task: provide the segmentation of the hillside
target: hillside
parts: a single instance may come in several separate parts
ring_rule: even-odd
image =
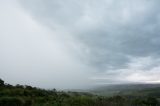
[[[99,91],[100,92],[103,93],[119,90],[120,91],[127,91],[128,93],[127,89],[132,91],[136,88],[129,86],[126,88],[125,86],[114,88],[113,86],[106,89],[105,87],[102,88],[97,90],[97,92],[95,93],[95,92],[88,93],[84,92],[79,92],[65,91],[67,92],[62,91],[58,91],[55,89],[51,90],[47,90],[34,87],[27,85],[20,85],[18,84],[15,86],[8,84],[4,83],[4,81],[0,79],[0,106],[159,106],[159,100],[160,96],[158,94],[157,96],[153,95],[147,96],[142,95],[141,97],[137,96],[131,97],[123,95],[123,93],[122,92],[116,93],[119,95],[110,96],[112,97],[106,97],[109,95],[104,96],[100,95]],[[156,91],[153,93],[159,92],[159,89],[157,88],[152,88],[151,92],[152,91]],[[144,92],[140,92],[141,94],[145,94],[146,91],[147,93],[149,89],[145,90],[140,89]],[[99,95],[97,95],[95,94],[97,93],[98,94],[99,93]]]
[[[160,84],[120,84],[118,85],[111,85],[98,87],[92,90],[91,92],[92,92],[98,95],[109,96],[119,95],[134,96],[149,96],[160,97]]]

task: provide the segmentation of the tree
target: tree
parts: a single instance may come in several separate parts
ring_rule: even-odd
[[[1,78],[0,81],[0,86],[4,86],[4,82]]]
[[[147,100],[147,102],[148,106],[157,106],[158,104],[158,100],[157,99],[152,97],[148,97]]]
[[[3,97],[1,98],[0,99],[0,106],[23,106],[23,101],[21,99],[14,97]]]

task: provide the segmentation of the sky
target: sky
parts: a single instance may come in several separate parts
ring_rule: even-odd
[[[23,0],[1,0],[0,5],[0,77],[8,83],[13,84],[17,84],[30,85],[43,88],[74,89],[88,88],[89,87],[99,85],[115,84],[134,83],[160,83],[160,37],[159,33],[160,23],[160,13],[159,0],[98,0]]]

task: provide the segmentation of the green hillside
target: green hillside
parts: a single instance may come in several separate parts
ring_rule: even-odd
[[[137,96],[130,97],[125,95],[121,92],[118,93],[118,95],[115,95],[110,97],[99,95],[98,96],[93,92],[94,93],[78,92],[74,92],[68,91],[66,92],[62,91],[58,91],[55,89],[51,90],[47,90],[34,87],[26,85],[25,86],[21,85],[17,85],[15,86],[8,84],[4,83],[4,81],[2,80],[0,80],[0,106],[160,106],[159,101],[159,95],[158,95],[154,92],[159,92],[159,89],[150,89],[144,90],[141,92],[139,91],[140,95],[141,94],[148,92],[152,92],[151,95],[146,96],[142,95],[141,97]]]

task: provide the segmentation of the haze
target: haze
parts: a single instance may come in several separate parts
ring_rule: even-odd
[[[87,88],[95,85],[133,83],[160,83],[160,40],[159,30],[160,26],[160,6],[159,8],[160,1],[156,0],[99,0],[52,0],[1,0],[0,3],[0,77],[11,84],[17,84],[30,85],[45,88],[74,89]]]

